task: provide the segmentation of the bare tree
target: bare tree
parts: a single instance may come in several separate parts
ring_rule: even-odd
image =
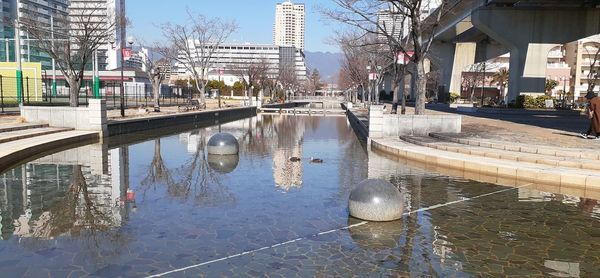
[[[356,87],[354,91],[353,99],[358,102],[358,95],[357,95],[359,86],[364,91],[367,86],[368,80],[368,72],[366,68],[368,63],[368,59],[360,49],[351,46],[349,38],[344,37],[340,37],[338,41],[344,55],[341,65],[341,70],[348,76],[351,81]],[[362,99],[364,102],[364,97]]]
[[[220,45],[226,41],[232,33],[236,31],[238,27],[235,22],[224,21],[218,18],[208,18],[202,15],[195,15],[188,11],[188,21],[187,25],[183,25],[168,23],[161,26],[162,31],[167,41],[166,45],[157,47],[157,51],[163,56],[175,62],[184,67],[195,81],[196,88],[200,93],[200,102],[205,105],[204,91],[208,81],[208,73],[213,66],[214,59]]]
[[[239,67],[233,71],[244,83],[249,96],[252,97],[254,92],[254,88],[262,83],[266,78],[269,67],[268,62],[265,57],[257,61],[256,59],[249,60],[244,63],[245,67]],[[256,97],[258,98],[258,94]]]
[[[388,50],[393,53],[402,53],[414,65],[416,78],[416,93],[415,114],[425,114],[426,87],[425,70],[424,61],[432,44],[435,32],[441,17],[444,13],[447,0],[384,0],[380,1],[358,0],[332,0],[340,9],[325,12],[331,19],[350,25],[365,34],[373,34],[380,38],[385,38]],[[403,32],[398,32],[397,28],[402,28],[403,24],[386,24],[378,20],[381,11],[387,11],[393,13],[393,17],[408,25],[407,43],[403,42]],[[428,13],[434,6],[438,7],[426,18],[424,12]]]
[[[171,62],[167,58],[163,58],[158,60],[154,58],[155,48],[146,49],[147,52],[144,52],[144,48],[142,46],[142,52],[144,54],[141,60],[145,70],[145,72],[151,84],[153,93],[154,112],[160,112],[160,100],[161,86],[165,80],[167,73],[170,72]]]
[[[92,60],[95,52],[113,38],[115,28],[127,23],[123,16],[112,18],[103,15],[107,8],[97,3],[85,2],[78,9],[74,9],[68,17],[54,17],[55,28],[40,25],[39,21],[26,15],[22,16],[16,24],[35,40],[35,46],[55,60],[56,64],[69,85],[69,104],[73,107],[78,106],[78,97],[86,68]]]
[[[475,103],[475,90],[477,86],[482,85],[483,80],[483,76],[482,76],[484,64],[482,63],[475,63],[477,64],[472,64],[466,67],[462,74],[462,86],[467,89],[470,94],[469,100],[473,103]]]
[[[284,101],[287,99],[288,95],[290,96],[295,93],[299,84],[295,69],[293,65],[287,65],[285,64],[280,68],[279,81],[283,88],[284,92]]]

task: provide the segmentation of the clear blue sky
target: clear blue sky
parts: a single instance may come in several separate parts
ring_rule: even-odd
[[[127,0],[127,15],[133,26],[128,30],[128,34],[137,37],[146,42],[153,42],[161,39],[161,33],[157,26],[165,22],[183,23],[186,16],[186,9],[208,16],[230,20],[234,19],[239,24],[239,30],[229,38],[233,42],[272,43],[272,30],[276,4],[285,0]],[[292,1],[296,3],[302,3],[306,4],[305,51],[322,51],[339,52],[338,46],[328,44],[328,39],[333,36],[337,23],[329,21],[321,15],[320,9],[334,6],[329,0],[307,0],[303,1]]]

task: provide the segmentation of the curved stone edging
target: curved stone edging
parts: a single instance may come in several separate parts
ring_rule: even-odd
[[[91,131],[68,131],[59,133],[52,134],[23,139],[11,142],[5,143],[1,146],[6,149],[0,153],[0,172],[2,172],[14,165],[30,158],[49,151],[69,145],[88,141],[99,140],[100,138],[99,132]]]
[[[548,184],[563,187],[568,187],[586,190],[592,190],[596,191],[600,190],[600,172],[594,172],[594,174],[589,174],[590,171],[585,171],[556,167],[550,167],[539,165],[481,157],[475,158],[471,156],[446,152],[402,142],[398,139],[371,139],[371,148],[382,151],[405,159],[423,163],[434,166],[491,176],[495,177],[539,184]]]

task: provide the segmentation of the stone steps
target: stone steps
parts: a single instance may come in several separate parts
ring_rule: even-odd
[[[23,123],[19,124],[14,124],[0,125],[0,134],[4,133],[5,132],[10,132],[22,130],[37,128],[44,128],[49,126],[48,124],[44,124],[26,123]]]
[[[589,190],[596,191],[600,191],[600,171],[593,171],[560,166],[555,166],[526,162],[508,160],[488,157],[474,157],[473,155],[441,150],[433,149],[428,147],[420,146],[394,138],[387,138],[385,139],[372,139],[371,146],[374,149],[383,151],[408,160],[419,162],[441,167],[488,176],[496,177],[500,184],[502,179],[514,180],[536,184],[548,184],[563,187],[575,188],[586,191]]]
[[[66,145],[80,143],[99,139],[99,132],[93,131],[80,131],[73,130],[69,131],[65,131],[22,139],[3,143],[0,144],[0,173],[12,165],[21,161],[28,160],[47,151],[58,148],[65,147]]]
[[[436,149],[446,151],[482,157],[487,157],[520,162],[526,162],[551,166],[557,166],[582,169],[595,170],[600,171],[600,160],[580,158],[556,156],[528,153],[524,153],[516,151],[510,151],[485,147],[481,147],[450,142],[442,141],[438,139],[430,137],[406,136],[401,136],[400,139],[417,145]]]
[[[473,146],[483,147],[493,149],[510,151],[531,154],[537,154],[551,156],[570,158],[576,158],[596,160],[600,160],[600,151],[595,150],[572,148],[567,148],[541,145],[518,143],[500,141],[494,140],[474,138],[461,138],[445,134],[441,134],[431,133],[430,136],[444,141]]]
[[[42,127],[37,128],[25,129],[4,132],[0,133],[0,144],[17,140],[34,137],[44,135],[61,132],[72,130],[72,128],[58,128]]]

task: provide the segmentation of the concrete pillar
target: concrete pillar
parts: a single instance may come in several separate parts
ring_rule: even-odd
[[[545,74],[548,52],[552,47],[600,33],[600,25],[597,20],[600,16],[600,9],[587,8],[559,9],[503,9],[491,7],[487,7],[473,11],[471,18],[473,25],[479,30],[483,32],[496,41],[508,47],[511,53],[508,93],[508,102],[513,101],[520,93],[544,93]]]
[[[447,95],[451,92],[460,93],[462,80],[461,79],[463,71],[470,65],[475,63],[475,58],[477,46],[476,43],[464,43],[436,42],[431,49],[432,57],[436,57],[436,64],[438,64],[441,72],[441,78],[439,86],[443,86],[444,89],[443,94]]]
[[[96,130],[100,132],[101,137],[108,137],[107,120],[107,116],[106,101],[103,99],[89,99],[88,111],[89,123],[89,130]]]
[[[370,105],[369,110],[369,124],[368,128],[369,132],[369,139],[374,138],[382,138],[383,136],[383,105]]]
[[[517,98],[521,94],[541,94],[545,93],[545,86],[547,63],[548,52],[558,44],[545,44],[531,43],[527,45],[517,46],[512,48],[510,54],[508,93],[507,99],[509,103]]]
[[[470,65],[475,64],[476,43],[457,43],[455,49],[452,68],[450,80],[449,85],[449,92],[459,93],[460,95],[462,80],[462,72]]]

